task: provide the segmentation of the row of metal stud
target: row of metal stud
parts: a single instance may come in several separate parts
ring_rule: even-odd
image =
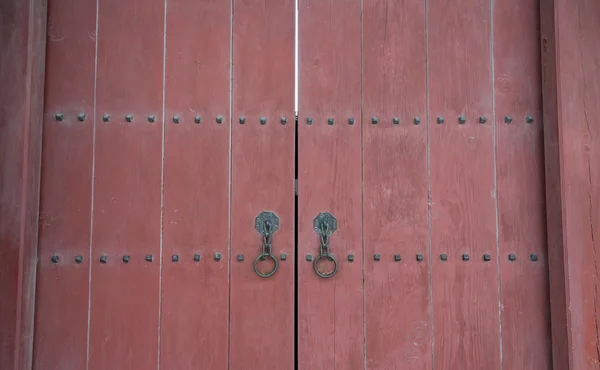
[[[517,258],[515,253],[511,253],[507,255],[508,261],[514,262]],[[483,261],[487,262],[491,261],[491,254],[483,254],[482,257]],[[394,254],[392,259],[396,262],[402,261],[402,258],[400,254]],[[529,255],[530,261],[538,261],[538,255],[533,253]],[[416,262],[423,262],[424,258],[423,254],[416,254]],[[462,256],[462,261],[470,261],[470,255],[465,252]],[[381,254],[375,253],[373,256],[374,261],[380,261],[382,258]],[[440,261],[448,261],[448,255],[443,253],[444,254],[440,254]],[[349,262],[354,262],[355,258],[353,254],[349,254],[347,258]],[[313,260],[313,256],[310,254],[306,254],[306,259],[309,263]]]
[[[52,263],[58,264],[60,259],[59,255],[53,255],[51,258]],[[483,261],[487,262],[491,261],[491,254],[483,254],[482,257]],[[122,257],[122,263],[128,263],[132,260],[128,254]],[[513,252],[507,255],[508,260],[514,262],[517,258]],[[220,261],[222,258],[222,254],[217,252],[212,258],[216,261]],[[400,254],[394,254],[393,258],[395,262],[399,262],[403,259]],[[529,255],[530,261],[538,261],[538,255],[533,253]],[[471,256],[465,252],[462,256],[462,261],[469,261]],[[171,257],[171,262],[178,262],[181,257],[176,254]],[[375,253],[372,258],[376,261],[380,261],[382,257],[381,254]],[[448,254],[440,254],[440,261],[448,261]],[[424,260],[423,254],[416,254],[416,261],[421,262]],[[83,256],[76,256],[74,261],[79,264],[83,262]],[[145,256],[145,262],[152,262],[154,258],[150,254]],[[108,257],[106,256],[100,256],[100,263],[108,263]],[[238,262],[244,262],[244,254],[238,254],[237,257]],[[287,254],[283,253],[279,256],[281,261],[287,261]],[[354,262],[355,258],[353,254],[349,254],[347,258],[349,262]],[[306,254],[306,260],[310,262],[314,259],[311,254]],[[194,254],[194,261],[198,262],[202,257],[198,254]]]
[[[459,124],[466,124],[467,122],[466,117],[461,115],[457,120]],[[513,116],[504,116],[504,122],[508,124],[513,122]],[[379,124],[380,122],[379,118],[375,116],[371,118],[371,123],[375,125]],[[421,117],[413,117],[413,125],[419,125],[421,122]],[[400,124],[400,119],[397,117],[393,117],[391,121],[394,126]],[[534,118],[531,116],[525,116],[525,122],[530,124],[534,122]],[[444,117],[438,116],[435,121],[439,124],[443,124],[445,121]],[[313,125],[314,121],[313,117],[309,117],[305,120],[307,125]],[[481,116],[478,123],[483,124],[487,123],[487,117]],[[352,116],[348,120],[348,125],[354,125],[356,121]],[[327,120],[328,125],[334,125],[335,119],[330,117]]]

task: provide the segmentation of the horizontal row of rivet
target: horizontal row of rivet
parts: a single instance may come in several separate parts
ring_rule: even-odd
[[[130,263],[131,258],[128,254],[122,257],[122,263]],[[394,261],[398,262],[402,261],[401,254],[394,254],[393,257]],[[491,254],[483,254],[482,259],[487,262],[491,261]],[[222,258],[222,254],[217,252],[213,257],[215,261],[220,261]],[[79,264],[83,262],[83,256],[75,256],[74,261]],[[60,257],[56,255],[51,257],[51,261],[56,264],[59,262]],[[462,255],[462,261],[470,261],[470,255],[466,253]],[[516,261],[517,257],[512,253],[508,255],[508,261]],[[424,259],[423,254],[416,254],[416,260],[421,263]],[[448,254],[440,254],[440,261],[448,261]],[[538,257],[537,254],[530,254],[529,259],[532,261],[538,261]],[[172,262],[178,262],[180,258],[179,255],[174,254],[171,258]],[[100,263],[108,263],[108,257],[106,256],[100,256]],[[381,261],[381,255],[377,253],[372,256],[375,261]],[[152,255],[146,255],[145,260],[147,262],[152,262],[154,258]],[[244,254],[238,254],[236,259],[240,262],[244,261]],[[347,258],[349,262],[353,262],[355,258],[353,254],[349,254]],[[281,261],[287,261],[287,254],[282,253],[280,257]],[[199,254],[195,254],[193,258],[197,263],[201,258]],[[308,262],[313,261],[313,256],[309,254],[305,257]]]
[[[465,116],[458,116],[458,124],[466,124],[467,120]],[[528,116],[524,118],[526,123],[533,123],[534,121],[533,116]],[[478,118],[480,124],[485,124],[487,121],[487,117],[482,116]],[[397,117],[393,117],[391,121],[394,125],[400,124],[400,119]],[[375,125],[380,122],[378,117],[371,117],[371,123]],[[413,124],[418,125],[421,123],[420,117],[413,117]],[[435,119],[438,124],[443,124],[446,120],[440,116]],[[511,116],[505,116],[504,121],[506,123],[512,123],[513,119]],[[306,124],[311,125],[314,123],[314,119],[311,117],[306,118]],[[334,125],[335,119],[330,117],[327,120],[328,125]],[[352,117],[348,119],[348,124],[353,125],[355,124],[355,119]]]
[[[491,254],[483,254],[482,259],[486,262],[491,261]],[[394,261],[399,262],[403,260],[400,254],[394,254],[393,257]],[[516,261],[517,258],[515,254],[511,253],[512,254],[508,254],[508,261]],[[377,253],[372,256],[375,261],[381,261],[382,255]],[[462,261],[470,261],[470,255],[466,253],[462,255]],[[530,254],[529,259],[532,261],[538,261],[538,257],[537,254]],[[421,263],[424,259],[424,256],[421,254],[416,254],[416,260]],[[447,254],[440,254],[440,261],[447,261],[448,258]],[[349,262],[354,262],[355,258],[353,254],[349,254],[347,258]],[[313,256],[309,254],[306,256],[306,260],[310,262],[313,260]]]
[[[132,123],[135,119],[135,116],[132,114],[127,114],[124,118],[126,122]],[[85,113],[77,113],[77,119],[81,122],[85,121],[87,117]],[[156,122],[157,117],[154,115],[149,115],[145,118],[148,122],[152,123]],[[64,115],[61,113],[57,113],[54,117],[56,121],[60,122],[64,120]],[[102,121],[106,123],[110,122],[112,117],[108,114],[104,114],[102,117]],[[224,117],[219,115],[215,117],[215,122],[219,124],[224,123]],[[193,121],[197,124],[199,124],[203,121],[201,116],[195,116]],[[179,116],[172,116],[173,123],[180,123],[181,120]]]

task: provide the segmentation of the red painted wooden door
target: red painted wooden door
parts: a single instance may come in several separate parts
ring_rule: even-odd
[[[140,369],[333,370],[376,369],[497,370],[550,369],[549,317],[546,252],[537,0],[451,2],[444,0],[197,0],[49,0],[45,108],[34,351],[34,369]],[[298,19],[298,85],[294,83],[295,15]],[[294,90],[298,91],[297,118],[294,107]]]

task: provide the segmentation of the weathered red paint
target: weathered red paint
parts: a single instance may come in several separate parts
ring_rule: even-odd
[[[363,287],[361,136],[361,9],[359,0],[347,0],[341,1],[299,0],[299,112],[298,169],[298,369],[360,369],[364,368]],[[313,264],[305,259],[309,254],[316,258],[319,253],[320,238],[313,229],[313,219],[321,212],[328,212],[337,218],[337,231],[331,236],[330,247],[339,264],[339,272],[332,279],[319,278],[313,270]],[[326,261],[320,268],[324,273],[332,268]],[[354,254],[354,262],[348,262],[348,254]],[[355,120],[353,126],[348,123],[349,117]],[[314,121],[312,125],[306,124],[309,117]],[[327,123],[331,117],[334,125]]]
[[[230,44],[231,8],[229,0],[214,1],[179,0],[167,2],[166,46],[166,86],[164,178],[163,256],[161,308],[161,369],[186,369],[191,368],[226,369],[228,365],[229,269],[228,261],[229,227],[229,194],[230,126],[229,122],[230,82]],[[221,253],[224,258],[217,263],[214,259],[215,253]],[[216,116],[224,117],[221,125],[216,122]],[[200,254],[200,261],[194,261],[194,254]],[[200,116],[200,123],[196,123],[196,116]],[[179,123],[174,122],[175,117],[179,117]]]
[[[30,369],[33,349],[34,313],[38,217],[38,209],[42,132],[46,21],[45,0],[26,1],[0,1],[0,81],[3,87],[0,91],[0,307],[0,368],[10,370]]]
[[[494,85],[496,137],[496,159],[501,296],[502,369],[552,369],[551,356],[546,226],[543,156],[543,124],[541,114],[541,81],[539,55],[539,1],[508,0],[494,3]],[[517,258],[514,262],[508,261],[508,253],[514,253]],[[533,123],[526,123],[526,116],[533,116]],[[533,253],[538,261],[530,260]]]
[[[597,369],[600,365],[600,345],[597,309],[599,279],[597,266],[600,258],[596,252],[595,230],[599,230],[600,195],[597,184],[600,180],[598,157],[599,136],[597,118],[600,114],[600,85],[597,78],[600,73],[600,23],[600,5],[597,1],[585,0],[575,2],[559,0],[541,2],[541,26],[545,162],[546,166],[546,200],[548,227],[553,360],[554,368],[564,370]]]
[[[294,368],[294,168],[294,1],[234,0],[233,5],[233,46],[231,206],[231,262],[230,366],[230,370],[263,369],[282,370]],[[266,278],[257,277],[253,269],[253,262],[261,252],[262,237],[255,228],[255,219],[262,211],[272,211],[280,218],[280,224],[272,239],[272,250],[275,258],[279,259],[279,269],[273,276]],[[259,262],[259,269],[266,271],[271,268],[271,261]],[[287,124],[281,125],[281,117],[287,117]],[[260,117],[266,118],[266,124],[260,124]],[[239,124],[240,117],[245,117],[245,124]],[[244,260],[239,263],[237,255],[243,255]],[[286,261],[281,260],[282,253],[287,255]]]
[[[139,6],[134,1],[104,0],[99,3],[96,93],[96,107],[93,209],[89,370],[128,368],[147,369],[156,368],[158,360],[159,331],[160,243],[161,220],[163,67],[164,31],[164,0],[150,0]],[[110,123],[103,122],[103,114],[110,114]],[[156,120],[152,123],[147,120],[147,115],[156,115]],[[122,261],[123,255],[131,256],[129,264]],[[132,122],[127,122],[125,118],[130,113],[133,117]],[[107,256],[107,263],[100,263],[101,256]],[[152,255],[152,262],[145,261],[146,255]]]
[[[49,3],[44,119],[42,171],[40,214],[35,332],[35,354],[34,369],[57,370],[67,368],[85,369],[87,361],[90,246],[94,116],[95,55],[96,45],[96,1],[76,1]],[[63,114],[62,122],[55,118],[56,114]],[[78,114],[85,114],[84,121],[79,121]],[[51,261],[53,256],[59,257],[58,264]],[[81,264],[74,261],[78,256],[82,259]]]
[[[368,369],[431,369],[431,336],[429,227],[428,216],[426,54],[425,1],[403,1],[386,3],[378,0],[363,1],[363,111],[364,217],[366,362]],[[417,262],[416,254],[424,255],[424,262]],[[395,254],[399,254],[402,261],[395,261]],[[380,254],[380,260],[375,262],[375,254]],[[377,124],[373,124],[372,119],[377,117]]]
[[[434,329],[434,364],[436,369],[449,370],[458,368],[466,370],[500,370],[500,344],[498,258],[496,240],[496,203],[494,173],[494,135],[491,51],[490,2],[482,0],[462,1],[459,8],[454,1],[434,0],[428,3],[429,125],[431,204],[432,280]],[[487,253],[491,256],[491,262],[485,262],[482,256]],[[463,125],[458,122],[461,114],[467,119]],[[486,124],[479,123],[480,117],[486,117]],[[447,261],[441,261],[441,254],[447,254]],[[463,254],[468,254],[469,260],[463,262]],[[438,123],[438,117],[443,118],[444,123]]]

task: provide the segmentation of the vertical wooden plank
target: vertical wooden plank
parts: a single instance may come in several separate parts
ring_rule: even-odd
[[[600,85],[597,78],[600,73],[600,25],[597,21],[600,16],[600,3],[588,0],[575,2],[556,0],[541,2],[544,139],[546,170],[547,211],[552,329],[553,363],[554,369],[569,370],[598,368],[600,361],[600,346],[597,309],[599,280],[598,271],[599,258],[595,240],[595,230],[599,229],[600,196],[597,184],[600,179],[598,156],[599,137],[598,124],[594,118],[599,115]]]
[[[44,369],[85,368],[87,363],[90,251],[90,232],[94,118],[94,96],[96,41],[96,0],[80,1],[50,2],[48,12],[48,40],[47,47],[42,169],[38,258],[38,272],[34,347],[35,351],[34,369]]]
[[[428,202],[426,99],[425,1],[410,1],[388,2],[381,0],[364,0],[363,5],[363,48],[364,144],[364,219],[366,362],[368,369],[392,369],[396,368],[431,369],[431,337]],[[423,262],[417,261],[417,254],[423,255]]]
[[[470,0],[459,3],[445,0],[430,0],[428,6],[428,44],[430,112],[429,116],[432,237],[432,275],[434,330],[434,363],[436,369],[500,369],[499,301],[498,290],[498,261],[496,239],[496,211],[494,161],[494,135],[491,54],[491,10],[489,0]],[[464,116],[465,124],[459,123],[459,116]],[[442,261],[442,253],[448,258]],[[485,262],[486,253],[490,260]]]
[[[539,26],[539,0],[510,1],[494,2],[494,69],[497,140],[497,184],[501,289],[502,355],[502,368],[506,370],[531,369],[551,369],[550,313],[549,304],[544,177],[543,136],[541,113],[541,83],[538,30]],[[514,262],[508,258],[512,253],[515,257]]]
[[[228,359],[229,277],[228,260],[229,224],[229,170],[230,46],[231,6],[229,0],[175,0],[167,2],[166,49],[166,126],[165,131],[163,248],[161,344],[161,369],[190,369],[194,368],[227,369]],[[222,261],[215,261],[214,253],[222,253]],[[216,122],[217,115],[224,117],[221,124]]]
[[[294,369],[294,145],[295,137],[294,114],[294,0],[271,1],[265,0],[234,0],[233,23],[232,175],[231,196],[231,263],[230,297],[231,311],[230,334],[230,370],[260,369]],[[273,211],[279,218],[279,230],[273,235],[272,244],[273,256],[279,260],[279,268],[272,277],[262,278],[255,274],[252,265],[261,252],[262,237],[255,228],[255,217],[264,211]],[[272,267],[271,261],[259,262],[258,269],[266,273]],[[261,117],[267,120],[261,125]],[[280,120],[286,118],[285,124]]]
[[[20,1],[0,1],[0,81],[3,87],[0,92],[0,298],[0,369],[31,369],[33,345],[36,266],[38,231],[39,187],[42,138],[46,20],[47,12],[45,0]]]
[[[299,127],[298,150],[298,345],[299,369],[363,369],[364,365],[362,212],[361,93],[361,2],[357,0],[299,0]],[[337,229],[330,239],[331,252],[337,259],[340,269],[333,278],[325,279],[318,277],[313,269],[313,263],[306,260],[309,254],[315,259],[319,254],[320,237],[313,229],[313,220],[321,212],[329,212],[337,218]],[[332,263],[325,262],[318,267],[323,272],[331,271]],[[354,262],[348,262],[348,254],[353,254]]]
[[[155,368],[158,361],[161,203],[161,169],[164,37],[164,0],[152,0],[141,3],[130,1],[104,0],[99,3],[98,28],[97,109],[96,121],[94,183],[90,347],[89,370],[103,369]],[[110,115],[110,122],[104,122],[103,115]],[[147,116],[154,116],[154,122],[149,122]],[[131,123],[126,120],[126,115],[131,115]],[[101,262],[101,257],[106,257],[106,263]],[[125,262],[124,256],[129,256],[129,262]]]

